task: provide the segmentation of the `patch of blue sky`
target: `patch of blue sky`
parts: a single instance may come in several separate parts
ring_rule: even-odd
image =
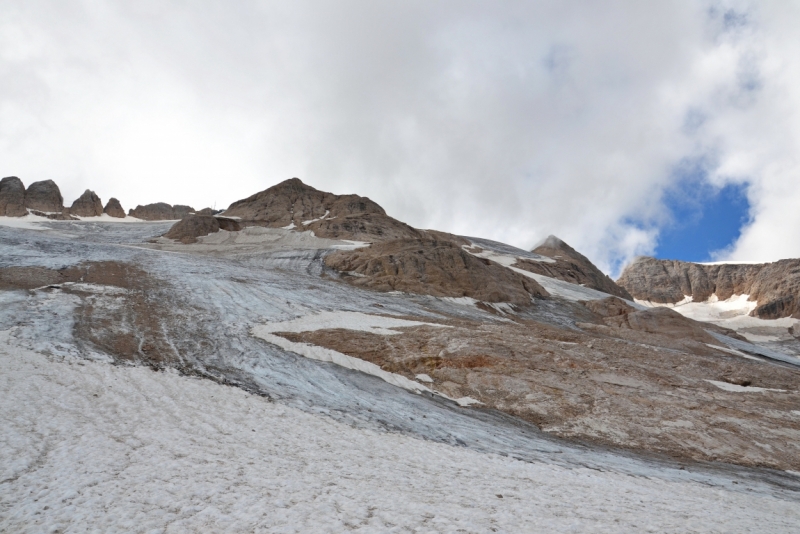
[[[681,181],[665,194],[664,201],[671,215],[670,221],[661,228],[655,253],[656,258],[699,262],[712,260],[712,253],[730,246],[739,238],[743,226],[750,221],[750,205],[747,198],[747,184],[729,184],[721,188],[714,187],[701,177],[690,178]]]

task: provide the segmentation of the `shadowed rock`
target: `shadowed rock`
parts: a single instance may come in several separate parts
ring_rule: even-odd
[[[623,288],[618,285],[608,276],[601,271],[587,258],[555,236],[551,235],[542,243],[531,251],[533,252],[554,259],[556,263],[547,263],[524,259],[518,260],[515,266],[528,271],[598,290],[628,300],[632,300],[632,296]]]
[[[49,180],[32,183],[27,189],[25,193],[25,204],[26,208],[46,213],[60,213],[64,211],[63,202],[63,198],[58,187],[54,181]]]
[[[148,221],[169,220],[178,220],[182,219],[186,216],[195,211],[191,206],[179,205],[172,206],[166,203],[155,203],[143,206],[139,204],[135,209],[131,209],[127,215]]]
[[[69,209],[69,214],[81,217],[89,217],[100,216],[103,212],[103,208],[101,200],[93,191],[87,189],[78,199],[74,201],[72,205]]]
[[[125,213],[118,199],[111,197],[103,210],[103,212],[112,217],[119,218],[125,218]]]
[[[661,260],[649,257],[640,257],[627,267],[617,281],[637,299],[660,303],[676,303],[690,296],[694,302],[703,302],[713,295],[722,301],[736,295],[749,295],[750,301],[757,301],[757,306],[751,315],[765,319],[772,319],[791,316],[800,317],[800,259],[789,259],[763,264],[731,264],[705,265],[674,260]]]
[[[25,216],[28,213],[25,207],[25,189],[22,181],[18,178],[13,176],[4,178],[0,181],[0,216],[17,217]]]
[[[355,195],[336,195],[318,190],[305,184],[297,178],[292,178],[245,199],[233,203],[222,215],[241,219],[244,225],[255,224],[271,227],[289,227],[299,230],[311,230],[319,237],[368,241],[370,242],[423,237],[421,232],[388,216],[380,206],[368,198]]]
[[[345,279],[354,285],[381,291],[399,291],[443,297],[469,297],[486,303],[506,302],[518,305],[529,305],[532,297],[546,297],[548,293],[535,281],[488,260],[476,257],[466,252],[457,244],[450,241],[408,239],[376,244],[364,249],[335,252],[325,258],[325,264],[329,267],[349,275]]]

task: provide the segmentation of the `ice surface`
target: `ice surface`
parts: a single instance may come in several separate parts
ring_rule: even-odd
[[[166,372],[81,361],[60,361],[1,342],[0,347],[0,510],[0,531],[19,533],[91,531],[104,532],[380,532],[398,531],[441,532],[794,532],[800,520],[800,509],[793,498],[722,488],[687,480],[667,480],[586,468],[522,462],[515,459],[427,441],[400,434],[364,430],[276,403],[236,388]]]

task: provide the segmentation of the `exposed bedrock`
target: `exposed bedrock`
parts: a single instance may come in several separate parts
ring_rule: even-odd
[[[758,303],[751,315],[765,319],[773,319],[790,316],[800,318],[800,259],[786,259],[771,263],[757,264],[733,264],[705,265],[674,260],[660,260],[649,257],[639,257],[625,269],[617,283],[629,291],[636,299],[662,303],[676,303],[689,296],[696,302],[705,301],[714,294],[721,301],[736,295],[748,294],[750,299]]]
[[[121,205],[120,201],[113,197],[109,199],[103,211],[104,213],[112,217],[119,218],[125,218],[125,212]]]
[[[163,236],[172,239],[177,240],[185,244],[196,243],[198,237],[204,236],[217,232],[222,229],[228,231],[238,231],[242,228],[236,220],[225,218],[206,215],[191,214],[186,216],[170,228],[170,230]]]
[[[625,299],[632,300],[633,298],[626,290],[618,285],[608,276],[601,271],[588,259],[556,236],[551,235],[542,243],[531,251],[533,252],[554,259],[556,263],[548,263],[522,259],[517,261],[516,267],[532,272],[594,289]]]
[[[325,257],[325,265],[346,274],[345,279],[354,285],[381,291],[399,291],[443,297],[469,297],[480,301],[493,303],[506,302],[517,305],[528,305],[533,297],[546,297],[548,293],[535,281],[488,260],[476,257],[463,250],[459,244],[451,241],[427,238],[423,239],[406,239],[374,244],[369,247],[350,251],[339,251]]]
[[[292,178],[242,200],[233,203],[222,215],[241,219],[245,225],[256,224],[271,227],[289,227],[299,230],[312,230],[318,237],[357,240],[373,242],[422,237],[421,232],[387,215],[382,207],[368,198],[355,195],[338,195],[317,190],[305,184],[299,178]]]
[[[98,195],[91,190],[87,189],[79,198],[75,200],[69,210],[69,214],[81,217],[92,217],[102,215],[103,211],[102,203]]]
[[[21,180],[18,177],[13,176],[3,178],[0,182],[0,216],[17,217],[25,216],[28,213],[25,207],[25,189]]]
[[[173,206],[166,203],[160,202],[142,206],[140,205],[133,209],[129,210],[128,215],[134,217],[144,220],[150,221],[167,220],[179,220],[195,211],[192,207],[183,205],[177,205]]]
[[[30,184],[25,193],[25,207],[29,209],[51,214],[64,212],[63,198],[57,185],[53,180],[45,180]]]

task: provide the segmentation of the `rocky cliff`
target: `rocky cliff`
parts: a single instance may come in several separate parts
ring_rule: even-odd
[[[689,296],[696,302],[705,301],[714,294],[719,300],[725,300],[735,295],[749,295],[751,301],[757,301],[757,306],[751,315],[765,319],[772,319],[790,316],[800,318],[800,259],[789,259],[763,264],[728,264],[708,265],[672,260],[660,260],[649,257],[640,257],[625,269],[617,282],[637,299],[661,303],[676,303]]]
[[[104,213],[112,217],[119,218],[125,218],[125,212],[121,205],[120,201],[118,199],[111,197],[103,210]]]

